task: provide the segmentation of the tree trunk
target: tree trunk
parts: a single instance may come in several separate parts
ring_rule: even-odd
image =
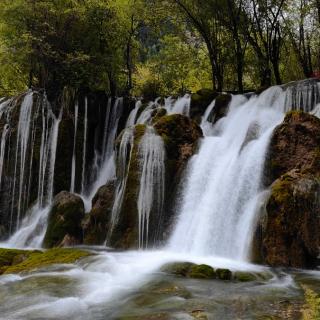
[[[243,93],[244,90],[243,85],[243,57],[242,52],[239,52],[239,48],[238,47],[236,55],[237,61],[237,75],[238,89],[240,93]]]

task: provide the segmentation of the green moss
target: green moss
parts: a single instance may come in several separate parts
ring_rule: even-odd
[[[184,277],[188,276],[189,273],[192,267],[195,266],[193,263],[187,262],[182,262],[178,263],[171,263],[164,265],[161,269],[161,271],[171,274],[179,275]]]
[[[0,267],[4,274],[25,272],[46,266],[54,264],[63,264],[74,263],[79,259],[91,255],[91,253],[87,251],[77,249],[65,248],[56,248],[54,249],[50,249],[44,252],[40,251],[19,250],[5,249],[0,249]],[[23,255],[24,259],[18,259]]]
[[[228,269],[216,269],[216,275],[218,279],[223,280],[231,280],[232,278],[232,274],[230,270]]]
[[[196,265],[192,266],[190,271],[188,275],[191,278],[213,279],[216,278],[216,274],[213,268],[210,266],[203,264],[200,265]]]
[[[255,274],[247,272],[243,272],[237,271],[239,272],[235,272],[234,275],[235,280],[242,282],[248,282],[257,280],[257,278]]]
[[[302,319],[305,320],[316,320],[320,319],[320,295],[315,292],[309,288],[305,286],[303,286],[303,288],[305,292],[305,304],[302,311]]]
[[[282,203],[288,200],[291,196],[291,191],[290,193],[291,187],[291,182],[288,176],[286,180],[285,176],[284,179],[278,179],[272,186],[272,196],[275,200],[277,202]]]

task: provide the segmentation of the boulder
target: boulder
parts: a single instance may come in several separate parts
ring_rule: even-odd
[[[272,137],[268,154],[266,161],[265,180],[266,185],[272,184],[270,194],[266,201],[265,210],[258,224],[254,242],[255,250],[258,254],[260,262],[275,266],[311,268],[320,263],[318,258],[320,242],[320,199],[320,120],[312,115],[299,111],[292,111],[287,114],[283,122],[275,130]]]
[[[302,173],[296,169],[294,169],[281,177],[274,182],[271,188],[271,195],[267,203],[267,215],[262,222],[261,232],[263,261],[272,266],[280,266],[306,268],[316,267],[320,261],[319,257],[320,237],[320,179],[311,174]]]
[[[94,197],[92,201],[92,208],[89,214],[85,218],[83,223],[84,237],[84,244],[91,245],[98,245],[103,244],[106,239],[108,227],[108,224],[111,216],[114,197],[115,185],[115,181],[112,181],[107,184],[100,187]]]
[[[217,269],[216,270],[216,277],[221,280],[231,280],[232,278],[232,273],[229,269],[219,268]]]
[[[43,244],[45,248],[57,247],[65,245],[70,245],[81,244],[83,240],[83,235],[81,221],[84,217],[84,204],[81,198],[74,194],[62,190],[54,199],[52,207],[49,214],[48,225]]]
[[[290,111],[286,116],[283,122],[275,129],[271,140],[266,162],[266,174],[265,183],[269,185],[283,174],[293,169],[298,169],[302,172],[307,171],[314,174],[320,173],[320,119],[307,113],[300,111]]]

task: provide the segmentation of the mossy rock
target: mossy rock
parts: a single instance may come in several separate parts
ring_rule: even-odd
[[[216,277],[216,273],[214,269],[211,266],[203,264],[199,264],[201,265],[196,265],[192,266],[189,273],[188,272],[188,277],[192,278],[207,279],[215,279]]]
[[[171,274],[189,278],[208,279],[215,279],[216,275],[214,270],[211,266],[203,264],[198,265],[190,262],[177,262],[175,263],[169,263],[165,265],[161,268],[161,271]]]
[[[112,211],[114,197],[115,187],[115,181],[112,181],[107,184],[99,188],[92,201],[92,208],[90,212],[85,217],[82,222],[82,225],[84,233],[84,244],[91,245],[98,245],[103,244],[106,239],[108,227]]]
[[[280,125],[276,127],[271,138],[270,147],[267,155],[265,167],[265,185],[271,185],[274,181],[293,169],[298,169],[302,172],[306,171],[315,175],[320,175],[320,119],[314,116],[304,112],[295,110],[287,113],[284,120]]]
[[[26,272],[44,267],[55,264],[67,264],[74,263],[81,258],[91,255],[93,253],[83,250],[67,248],[58,248],[50,249],[45,251],[33,250],[22,250],[8,249],[0,248],[0,274],[6,274],[15,273]]]
[[[216,270],[216,277],[221,280],[231,280],[232,278],[232,273],[229,269],[219,268],[217,269]]]
[[[48,225],[43,244],[47,248],[66,245],[73,245],[82,243],[83,237],[81,222],[84,217],[84,204],[81,198],[78,196],[62,190],[54,199],[53,205],[50,211]]]
[[[171,274],[187,277],[192,267],[196,265],[195,264],[190,262],[178,262],[176,263],[171,263],[164,265],[161,269],[161,271]]]
[[[181,152],[181,147],[186,145],[190,145],[194,148],[196,143],[199,138],[203,136],[201,128],[197,125],[194,121],[187,117],[179,114],[173,114],[171,115],[166,115],[161,117],[154,125],[157,132],[163,139],[166,147],[167,155],[171,159],[179,159]]]
[[[259,225],[261,236],[261,251],[264,263],[274,266],[280,266],[304,268],[314,268],[320,263],[318,249],[320,246],[320,223],[319,218],[320,206],[319,202],[320,194],[320,179],[312,174],[302,173],[298,169],[294,169],[282,176],[273,183],[270,196],[267,200],[266,209],[266,216],[260,220]]]
[[[138,124],[128,130],[133,130],[134,137],[133,138],[133,143],[130,150],[128,150],[128,154],[131,154],[131,157],[127,159],[127,164],[128,174],[126,182],[126,186],[120,211],[117,225],[114,228],[110,240],[109,245],[116,248],[126,249],[131,248],[136,248],[138,245],[138,214],[137,201],[139,193],[141,170],[141,156],[139,152],[139,145],[147,126],[143,124]],[[120,145],[123,133],[117,139],[117,149],[119,150]],[[119,163],[117,163],[117,170],[120,168]]]
[[[154,123],[158,121],[159,119],[167,114],[167,110],[164,108],[158,108],[154,110],[151,115],[152,117],[152,123]]]
[[[242,282],[249,282],[258,280],[258,278],[256,274],[248,272],[238,271],[236,272],[235,272],[233,276],[235,280]]]

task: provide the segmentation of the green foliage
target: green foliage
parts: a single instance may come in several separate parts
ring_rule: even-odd
[[[203,44],[198,47],[190,39],[190,43],[184,42],[179,36],[167,35],[161,39],[159,44],[160,48],[159,52],[151,57],[148,62],[138,66],[135,76],[136,85],[135,92],[138,95],[143,95],[145,91],[153,85],[157,91],[157,95],[183,94],[189,91],[196,91],[204,87],[211,87],[210,68],[210,63]]]

